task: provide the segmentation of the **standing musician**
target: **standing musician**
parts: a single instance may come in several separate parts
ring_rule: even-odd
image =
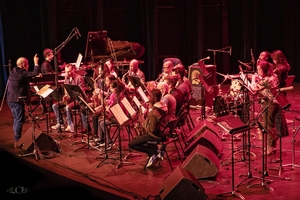
[[[286,82],[288,75],[289,70],[290,72],[290,66],[285,56],[282,51],[278,50],[277,50],[273,52],[272,51],[271,57],[273,61],[275,66],[274,67],[274,73],[278,76],[279,82],[279,87],[286,87]],[[286,91],[284,94],[286,95]]]
[[[257,67],[257,73],[252,76],[252,80],[250,86],[253,91],[257,91],[261,98],[261,102],[264,108],[269,105],[268,109],[264,116],[264,121],[267,125],[266,129],[268,134],[268,143],[267,150],[266,154],[269,155],[275,153],[276,144],[278,137],[276,133],[275,125],[278,123],[282,123],[282,121],[275,121],[278,117],[278,115],[283,114],[280,106],[277,101],[274,97],[273,91],[277,89],[279,84],[278,77],[273,71],[271,63],[265,61],[261,61]],[[282,134],[287,134],[283,133],[279,133]]]
[[[71,100],[69,95],[65,91],[65,95],[62,97],[62,101],[57,102],[52,105],[52,108],[54,112],[56,119],[57,123],[56,125],[51,127],[53,129],[57,129],[62,128],[62,124],[60,124],[60,118],[59,107],[64,106],[65,106],[65,110],[67,115],[67,120],[68,126],[63,130],[70,132],[69,137],[72,137],[74,132],[74,125],[72,121],[71,109],[75,106],[76,106],[74,100]],[[78,85],[82,90],[85,94],[86,87],[85,82],[83,77],[75,73],[75,70],[73,66],[74,65],[68,64],[65,67],[65,75],[66,73],[64,84]],[[82,112],[81,114],[82,122],[84,126],[85,129],[89,129],[89,127],[87,122],[87,118]]]
[[[52,49],[46,48],[45,50],[44,48],[43,55],[45,59],[41,66],[41,73],[43,74],[50,73],[54,73],[54,70],[50,63],[53,59],[54,57]]]
[[[36,76],[39,74],[40,68],[38,64],[39,59],[36,54],[33,59],[34,61],[34,67],[33,71],[28,71],[29,65],[27,58],[21,57],[16,62],[17,67],[14,67],[11,71],[9,75],[7,90],[7,96],[6,101],[11,110],[13,118],[13,123],[14,143],[14,147],[18,147],[17,146],[16,142],[21,138],[22,130],[25,119],[25,107],[24,102],[29,105],[30,101],[30,89],[29,82],[31,78]]]

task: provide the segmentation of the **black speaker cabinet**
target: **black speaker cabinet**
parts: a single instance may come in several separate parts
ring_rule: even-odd
[[[202,72],[199,66],[198,67],[198,63],[194,63],[194,64],[188,67],[188,77],[192,84],[193,85],[199,85],[200,83],[200,81],[198,77],[200,73],[202,76]],[[209,86],[213,86],[216,85],[216,66],[214,65],[205,65],[206,70],[208,71],[210,75],[205,79],[205,80]]]
[[[194,199],[201,200],[206,200],[207,196],[204,189],[200,183],[194,175],[188,171],[180,167],[177,167],[164,181],[162,187],[160,191],[160,198],[163,200],[175,200],[173,199],[180,200]]]
[[[212,87],[212,91],[208,92],[203,88],[201,86],[201,82],[198,76],[202,74],[201,70],[197,63],[194,64],[188,67],[188,77],[190,81],[192,84],[193,93],[191,103],[193,105],[203,105],[203,101],[205,100],[205,105],[210,107],[213,106],[213,102],[215,97],[219,94],[219,89],[216,84],[216,66],[214,65],[205,65],[206,68],[210,75],[204,80],[206,81],[208,85]]]
[[[195,149],[197,145],[201,145],[206,147],[210,149],[214,152],[216,156],[220,157],[222,154],[224,148],[222,143],[220,137],[213,133],[211,130],[207,129],[198,137],[192,141],[184,151],[185,155],[187,156]]]
[[[34,130],[35,140],[39,150],[50,150],[58,153],[62,151],[61,150],[57,142],[50,136],[42,132],[41,130],[36,129]],[[32,135],[33,137],[33,129],[34,128],[30,127],[21,138],[17,141],[17,145],[23,149],[25,151],[30,153],[33,152],[34,148],[33,140]]]
[[[193,174],[197,179],[202,179],[213,178],[217,175],[219,171],[220,163],[219,159],[215,154],[215,153],[208,148],[204,146],[200,145],[197,145],[197,146],[192,152],[185,160],[182,164],[181,167],[187,170]]]
[[[206,120],[202,120],[204,121],[200,121],[198,125],[191,131],[188,138],[187,139],[188,142],[190,142],[198,138],[205,130],[209,130],[213,132],[214,134],[220,138],[220,136],[218,128],[212,123]]]

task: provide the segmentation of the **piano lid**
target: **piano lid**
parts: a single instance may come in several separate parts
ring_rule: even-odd
[[[112,58],[112,54],[111,49],[113,49],[117,60],[121,60],[128,59],[126,60],[137,59],[144,55],[145,50],[144,46],[140,44],[135,42],[123,41],[116,41],[110,40],[107,36],[107,31],[105,30],[101,30],[103,31],[98,31],[88,32],[86,45],[85,54],[84,58],[85,62],[97,62],[101,60],[101,59],[105,59]]]

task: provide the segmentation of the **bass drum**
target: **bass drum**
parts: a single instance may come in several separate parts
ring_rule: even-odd
[[[214,105],[213,110],[216,117],[225,116],[223,115],[228,115],[228,107],[227,103],[222,96],[216,96],[218,97],[214,98]]]

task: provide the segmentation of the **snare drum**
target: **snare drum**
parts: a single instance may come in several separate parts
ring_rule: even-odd
[[[222,96],[216,96],[218,97],[214,98],[214,105],[213,109],[214,113],[216,116],[216,117],[223,116],[228,114],[228,107],[227,103]]]

